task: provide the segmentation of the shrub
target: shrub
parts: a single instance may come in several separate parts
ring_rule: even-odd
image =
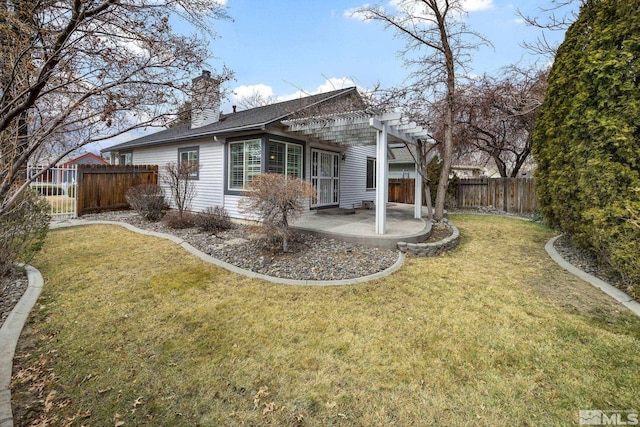
[[[194,162],[187,162],[173,163],[165,165],[165,172],[162,176],[163,182],[167,185],[170,190],[172,200],[174,205],[178,210],[178,214],[181,216],[190,209],[192,201],[196,194],[195,182],[193,176],[198,173],[200,167],[198,163]]]
[[[28,263],[42,247],[47,233],[50,219],[48,203],[34,190],[29,189],[22,193],[10,209],[0,217],[0,276],[4,276],[10,272],[15,262]]]
[[[291,235],[289,223],[303,212],[306,200],[315,195],[314,188],[307,182],[301,179],[289,177],[281,174],[267,173],[254,178],[250,186],[250,190],[245,193],[245,197],[239,205],[242,212],[257,216],[261,221],[261,228],[264,234],[280,239],[282,243],[282,250],[286,253],[289,249],[288,241]]]
[[[126,193],[126,199],[132,209],[134,210],[144,218],[150,221],[157,221],[161,219],[165,205],[164,191],[159,185],[151,184],[141,184],[143,185],[132,186]]]
[[[218,206],[214,207],[209,207],[197,216],[197,226],[203,231],[214,233],[230,229],[233,226],[228,213],[223,207]]]
[[[172,210],[164,216],[163,220],[168,227],[174,229],[182,229],[194,227],[196,225],[197,221],[196,217],[189,211],[185,211],[181,213],[176,210]]]
[[[538,165],[535,175],[540,205],[549,225],[570,234],[579,245],[596,253],[602,261],[609,264],[629,283],[640,283],[640,229],[633,224],[633,212],[640,204],[640,193],[634,190],[640,186],[640,94],[637,77],[640,73],[640,14],[636,0],[585,2],[576,21],[568,30],[564,42],[559,48],[549,76],[549,89],[536,123],[533,152]]]

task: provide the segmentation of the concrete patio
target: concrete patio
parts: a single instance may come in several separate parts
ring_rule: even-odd
[[[388,249],[395,249],[398,242],[416,243],[426,241],[431,233],[431,224],[427,219],[427,208],[423,206],[422,211],[423,219],[414,218],[414,205],[390,203],[387,205],[386,234],[380,235],[375,233],[375,209],[356,209],[354,213],[349,214],[345,211],[322,212],[322,210],[312,211],[304,215],[292,224],[294,228],[306,232],[343,241]]]

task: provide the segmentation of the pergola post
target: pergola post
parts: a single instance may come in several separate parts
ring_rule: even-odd
[[[414,218],[419,219],[422,217],[422,188],[423,184],[422,180],[422,176],[419,172],[419,166],[416,162],[415,167],[415,178],[414,201]]]
[[[376,132],[376,198],[375,232],[380,235],[385,234],[386,228],[386,203],[388,191],[387,144],[387,124],[382,124],[381,129]]]

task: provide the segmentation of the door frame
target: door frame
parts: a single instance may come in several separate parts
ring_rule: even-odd
[[[316,148],[311,148],[310,163],[310,179],[311,183],[316,189],[316,196],[312,199],[310,207],[313,209],[319,209],[339,206],[340,200],[340,153]],[[321,192],[320,180],[326,181],[330,181],[331,195],[333,196],[331,202],[318,203],[321,199]],[[323,154],[331,158],[330,176],[324,176],[317,173],[320,171],[320,164]],[[314,165],[314,160],[317,158],[318,165]]]

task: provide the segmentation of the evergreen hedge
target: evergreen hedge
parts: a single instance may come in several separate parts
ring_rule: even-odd
[[[582,8],[576,21],[567,31],[565,40],[559,48],[549,78],[549,89],[537,121],[534,136],[533,154],[539,166],[535,174],[541,209],[550,225],[570,234],[579,245],[595,251],[603,261],[609,263],[628,283],[630,293],[640,298],[640,228],[638,221],[640,202],[640,10],[636,0],[589,0]]]

